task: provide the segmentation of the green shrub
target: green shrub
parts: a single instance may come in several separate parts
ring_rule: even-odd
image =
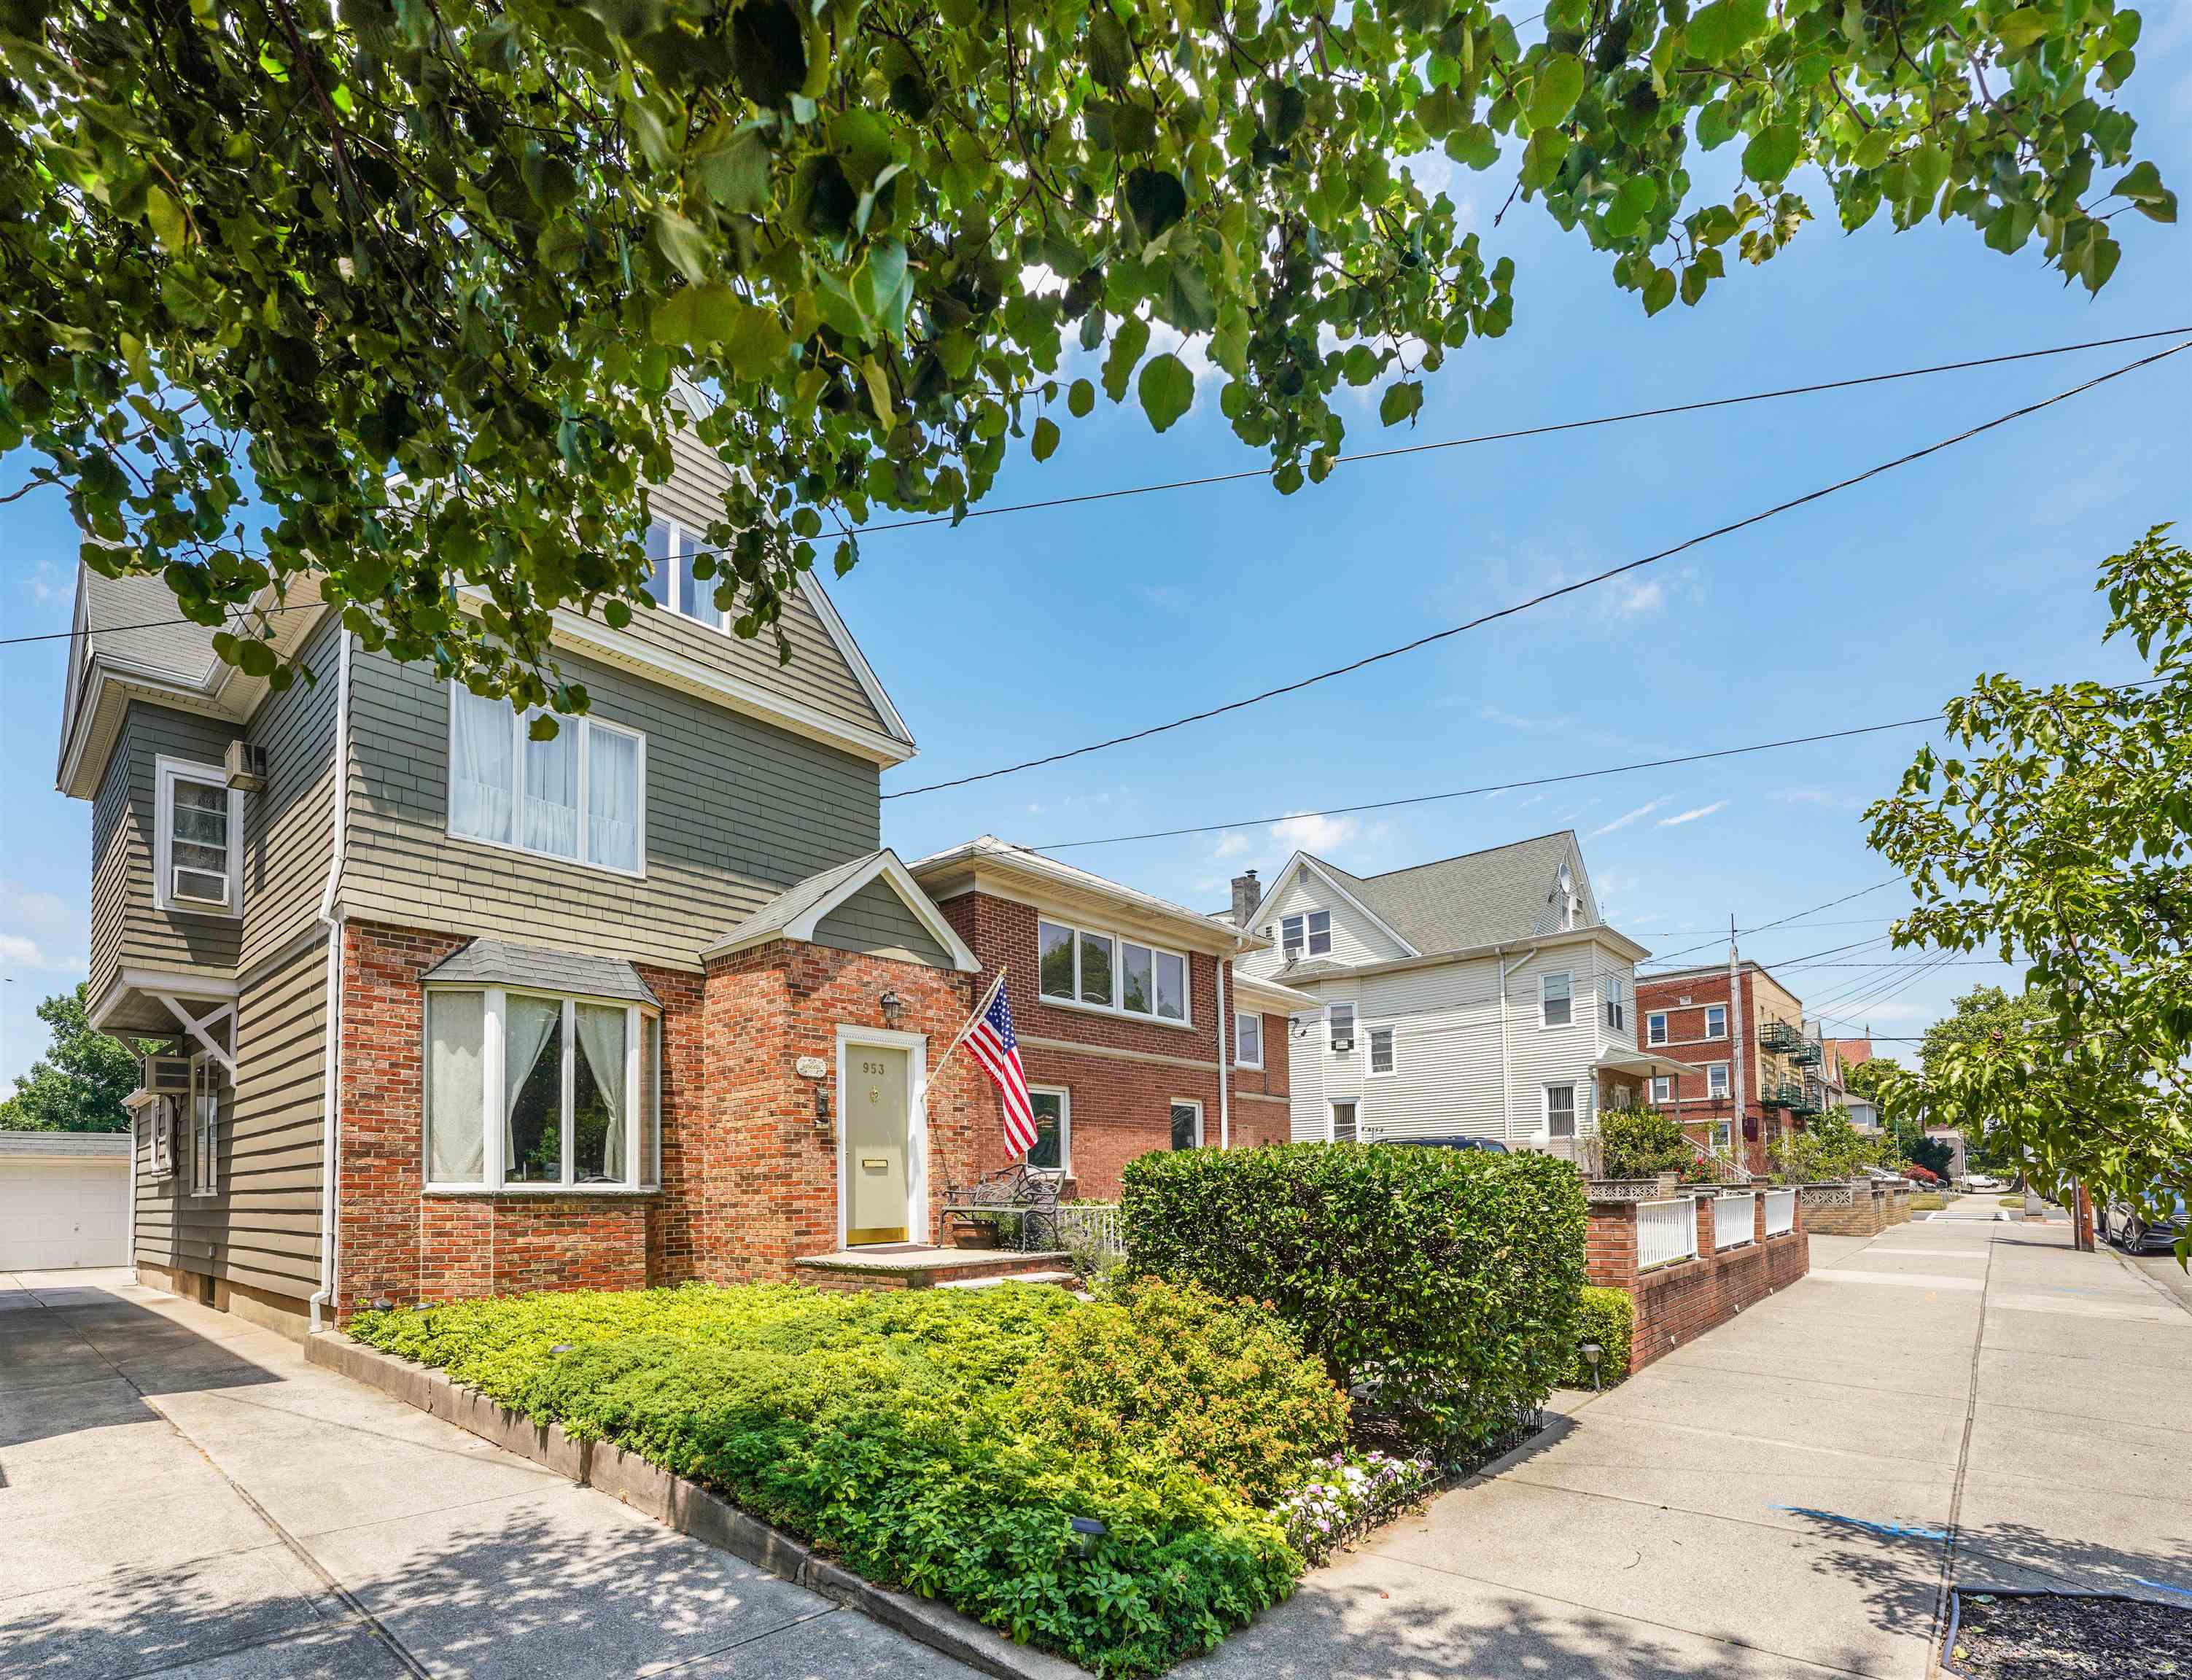
[[[1601,1348],[1597,1381],[1608,1387],[1624,1380],[1629,1372],[1635,1316],[1634,1300],[1625,1290],[1588,1285],[1582,1289],[1573,1362],[1562,1382],[1568,1387],[1588,1388],[1594,1383],[1590,1366],[1581,1352],[1583,1344],[1595,1341]]]
[[[1143,1278],[1121,1283],[1106,1300],[1058,1320],[1013,1391],[1018,1426],[1027,1437],[1054,1441],[1067,1452],[1101,1460],[1148,1454],[1187,1462],[1214,1485],[1267,1506],[1303,1483],[1316,1460],[1341,1449],[1347,1423],[1348,1404],[1318,1362],[1304,1355],[1299,1333],[1254,1303],[1224,1300],[1198,1287]]]
[[[1679,1121],[1673,1115],[1654,1108],[1613,1108],[1601,1112],[1600,1130],[1603,1172],[1611,1179],[1646,1179],[1664,1173],[1683,1173],[1702,1166]]]
[[[784,1285],[553,1294],[358,1315],[349,1328],[359,1340],[433,1366],[539,1420],[614,1443],[707,1486],[883,1584],[938,1598],[1015,1637],[1060,1653],[1106,1677],[1153,1673],[1207,1648],[1287,1592],[1302,1564],[1278,1517],[1241,1494],[1328,1444],[1339,1396],[1312,1397],[1322,1374],[1268,1317],[1173,1290],[1149,1303],[1173,1352],[1118,1325],[1116,1313],[1044,1287],[832,1294]],[[1206,1475],[1189,1453],[1219,1466],[1219,1428],[1163,1421],[1126,1379],[1135,1372],[1158,1393],[1196,1405],[1216,1384],[1269,1383],[1269,1396],[1240,1393],[1223,1430],[1249,1448],[1244,1467]],[[1055,1340],[1111,1357],[1107,1376],[1071,1385],[1048,1355]],[[1116,1439],[1097,1454],[1076,1450],[1076,1437],[1102,1435],[1104,1408],[1115,1405]],[[1108,1530],[1084,1557],[1070,1526],[1074,1517],[1096,1517]],[[1269,1433],[1257,1434],[1248,1415],[1261,1398],[1273,1409]],[[1295,1443],[1284,1431],[1299,1425],[1315,1437]],[[1071,1410],[1046,1414],[1062,1393]]]
[[[1347,1144],[1299,1144],[1249,1151],[1154,1151],[1127,1164],[1122,1213],[1131,1265],[1138,1271],[1202,1284],[1223,1295],[1262,1300],[1301,1331],[1304,1343],[1378,1426],[1414,1448],[1447,1457],[1465,1452],[1510,1425],[1517,1411],[1539,1404],[1572,1361],[1577,1298],[1584,1282],[1586,1211],[1580,1177],[1572,1164],[1552,1157]]]

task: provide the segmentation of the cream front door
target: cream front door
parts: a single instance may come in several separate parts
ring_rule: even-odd
[[[909,1061],[907,1050],[854,1043],[845,1046],[846,1089],[843,1094],[845,1148],[846,1242],[848,1246],[903,1242],[908,1239],[910,1196]]]

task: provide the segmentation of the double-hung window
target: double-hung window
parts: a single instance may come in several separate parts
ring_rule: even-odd
[[[1282,956],[1289,961],[1306,954],[1312,957],[1328,955],[1332,949],[1331,918],[1329,911],[1317,910],[1284,917],[1281,923]]]
[[[519,714],[505,700],[484,698],[453,682],[451,688],[448,826],[450,835],[635,875],[644,873],[646,745],[644,735],[592,717],[563,717],[553,740],[533,740],[529,725],[537,713]]]
[[[1025,1162],[1031,1170],[1063,1174],[1070,1171],[1070,1093],[1065,1089],[1034,1088],[1029,1093],[1037,1133],[1036,1141],[1028,1151]]]
[[[1337,1053],[1350,1048],[1356,1034],[1356,1005],[1351,1002],[1340,1001],[1329,1003],[1326,1008],[1330,1048]]]
[[[1264,1066],[1262,1020],[1260,1014],[1242,1011],[1235,1014],[1235,1065],[1243,1068],[1261,1069]]]
[[[1715,1063],[1707,1066],[1708,1096],[1715,1100],[1725,1100],[1730,1095],[1730,1066],[1726,1063]]]
[[[162,911],[234,917],[240,913],[243,883],[243,791],[229,790],[222,768],[163,757],[156,760],[157,819],[155,841],[156,902]]]
[[[1372,1077],[1389,1076],[1395,1071],[1395,1028],[1387,1026],[1373,1026],[1368,1029],[1367,1059],[1367,1072]]]
[[[1652,1046],[1664,1045],[1668,1041],[1668,1015],[1664,1012],[1654,1012],[1647,1015],[1647,1043]]]
[[[1674,1101],[1675,1092],[1675,1079],[1674,1076],[1653,1076],[1650,1082],[1651,1101],[1655,1105]]]
[[[1624,979],[1619,974],[1607,973],[1601,976],[1602,988],[1602,1003],[1605,1023],[1608,1029],[1618,1031],[1625,1031],[1626,1009],[1626,991]]]
[[[1182,1024],[1190,1020],[1187,957],[1180,953],[1044,919],[1038,922],[1039,994],[1046,1000]]]
[[[488,1189],[649,1188],[659,1183],[659,1016],[653,1010],[631,1003],[562,997],[499,988],[434,988],[426,992],[425,1158],[429,1187]]]
[[[1727,1013],[1726,1005],[1711,1005],[1704,1009],[1704,1037],[1707,1040],[1725,1038],[1727,1035]]]
[[[189,1164],[190,1195],[209,1197],[220,1192],[219,1128],[221,1071],[220,1064],[208,1055],[193,1062],[190,1092]]]
[[[1569,1026],[1573,1020],[1573,977],[1568,972],[1554,972],[1541,975],[1539,984],[1542,1026],[1548,1027]]]
[[[1544,1089],[1544,1114],[1547,1135],[1551,1138],[1574,1138],[1577,1134],[1578,1116],[1578,1087],[1573,1083],[1548,1084]]]
[[[715,605],[714,591],[718,577],[711,563],[708,578],[695,577],[695,563],[703,559],[696,534],[674,522],[656,521],[647,533],[650,570],[646,592],[665,609],[714,628],[722,629],[726,615]]]

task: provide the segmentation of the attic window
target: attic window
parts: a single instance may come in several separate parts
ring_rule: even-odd
[[[688,619],[719,629],[724,627],[726,615],[716,607],[714,597],[715,578],[699,579],[694,576],[694,563],[701,552],[694,534],[674,522],[658,521],[650,525],[647,537],[650,571],[645,591],[660,605]]]
[[[1311,957],[1328,955],[1332,949],[1330,911],[1320,910],[1285,917],[1281,923],[1282,955],[1289,962],[1303,955],[1304,950]]]
[[[1556,891],[1561,905],[1561,929],[1571,930],[1576,926],[1578,900],[1571,873],[1564,866],[1560,872]]]

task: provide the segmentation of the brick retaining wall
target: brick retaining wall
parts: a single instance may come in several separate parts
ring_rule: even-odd
[[[1808,1271],[1807,1214],[1799,1197],[1793,1231],[1770,1238],[1766,1236],[1764,1196],[1754,1197],[1752,1240],[1740,1247],[1715,1254],[1713,1196],[1695,1197],[1698,1257],[1638,1271],[1637,1201],[1624,1199],[1591,1202],[1587,1245],[1589,1283],[1624,1289],[1632,1296],[1635,1314],[1629,1368],[1631,1374],[1684,1343],[1726,1322],[1743,1310],[1801,1277]]]

